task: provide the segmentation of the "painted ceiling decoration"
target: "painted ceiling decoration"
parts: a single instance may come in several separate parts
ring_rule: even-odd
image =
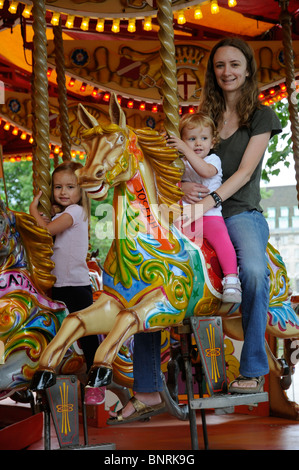
[[[59,113],[53,33],[54,24],[60,24],[63,32],[63,43],[70,126],[74,145],[73,154],[80,155],[80,143],[77,137],[79,131],[75,113],[78,102],[83,102],[98,119],[108,120],[108,106],[111,93],[115,91],[127,115],[128,123],[133,127],[148,126],[161,129],[163,125],[162,85],[159,33],[156,0],[51,0],[45,2],[48,46],[48,70],[51,148],[57,152],[59,147]],[[265,105],[286,97],[284,56],[282,41],[282,30],[279,20],[281,9],[278,0],[218,0],[200,1],[172,0],[172,7],[180,112],[196,112],[209,52],[215,42],[226,35],[237,35],[249,41],[255,52],[259,70],[260,99]],[[31,122],[30,118],[31,106],[32,50],[33,39],[32,22],[32,1],[0,0],[0,41],[6,45],[0,52],[0,76],[5,88],[4,98],[0,103],[0,140],[5,158],[14,158],[16,153],[24,159],[30,154]],[[292,16],[292,33],[295,75],[299,76],[299,0],[289,0],[288,9]]]

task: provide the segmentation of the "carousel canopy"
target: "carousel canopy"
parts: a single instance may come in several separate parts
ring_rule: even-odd
[[[49,104],[51,144],[53,150],[60,144],[59,107],[57,80],[57,48],[53,34],[53,28],[58,25],[62,29],[64,68],[71,131],[76,135],[76,109],[79,101],[92,108],[97,118],[108,119],[108,107],[109,97],[112,92],[116,93],[126,111],[130,125],[136,126],[147,125],[158,128],[163,119],[163,111],[161,91],[160,26],[157,19],[159,2],[155,0],[116,0],[112,1],[53,0],[45,2]],[[172,4],[178,91],[180,108],[191,112],[196,109],[203,81],[206,62],[211,48],[216,41],[225,36],[239,36],[249,41],[255,52],[259,68],[260,98],[267,104],[286,96],[285,81],[285,67],[282,40],[282,27],[280,23],[281,2],[273,0],[229,0],[193,1],[173,0]],[[31,98],[33,65],[33,1],[0,1],[0,36],[2,47],[0,51],[0,78],[3,83],[0,105],[0,143],[6,156],[24,155],[31,152],[32,112]],[[299,0],[291,0],[286,4],[292,20],[291,31],[295,75],[299,73]],[[75,152],[77,142],[73,139]]]

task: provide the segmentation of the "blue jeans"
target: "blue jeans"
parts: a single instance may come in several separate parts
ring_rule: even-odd
[[[242,289],[242,323],[244,335],[244,344],[242,350],[240,362],[240,373],[245,376],[252,377],[268,374],[269,370],[268,361],[265,346],[265,333],[267,321],[267,313],[269,301],[269,271],[267,265],[266,250],[269,234],[269,230],[268,225],[264,217],[260,212],[253,210],[242,213],[225,219],[229,234],[236,251],[239,269],[239,273]]]
[[[149,333],[139,333],[134,335],[134,352],[133,369],[134,381],[133,390],[136,392],[152,392],[163,391],[163,384],[160,373],[161,365],[161,331]]]

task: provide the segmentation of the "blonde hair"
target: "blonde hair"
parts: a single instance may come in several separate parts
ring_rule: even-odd
[[[76,173],[75,175],[76,170],[83,168],[83,166],[80,162],[72,161],[65,161],[59,165],[55,168],[52,174],[51,202],[53,204],[57,204],[54,198],[53,183],[55,174],[62,172],[68,172],[72,174],[77,178]],[[82,206],[84,210],[85,214],[85,218],[90,218],[90,201],[85,191],[80,188],[81,197],[78,203],[78,205]],[[64,209],[63,207],[59,206],[62,212]]]
[[[214,142],[214,148],[219,143],[220,137],[218,133],[217,128],[213,120],[209,116],[209,115],[201,111],[197,112],[199,113],[193,114],[185,114],[180,120],[179,126],[179,130],[181,137],[184,128],[192,129],[198,127],[207,127],[211,129],[212,135]]]

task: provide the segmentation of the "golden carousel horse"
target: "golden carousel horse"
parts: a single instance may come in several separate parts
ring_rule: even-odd
[[[132,334],[160,330],[181,324],[185,318],[192,316],[222,316],[224,333],[232,338],[243,340],[240,305],[221,304],[222,274],[214,251],[205,243],[200,247],[188,239],[171,221],[179,209],[178,201],[183,197],[178,185],[182,171],[173,163],[177,158],[177,151],[167,146],[165,137],[150,129],[133,130],[126,125],[125,115],[118,103],[116,97],[112,95],[110,103],[110,125],[101,125],[79,104],[78,117],[85,130],[82,135],[88,156],[85,166],[77,172],[79,183],[89,197],[99,201],[105,199],[109,188],[114,187],[113,209],[114,213],[114,238],[104,264],[103,289],[96,302],[85,310],[68,315],[58,332],[41,356],[38,371],[33,378],[32,389],[41,390],[55,384],[56,370],[71,344],[83,336],[98,334],[107,335],[95,354],[94,363],[89,375],[88,385],[98,387],[111,383],[113,364],[121,347]],[[284,264],[276,250],[268,244],[267,251],[271,285],[268,316],[267,333],[280,338],[299,337],[299,319],[288,300],[288,281]],[[282,365],[269,354],[270,367],[282,375]]]

